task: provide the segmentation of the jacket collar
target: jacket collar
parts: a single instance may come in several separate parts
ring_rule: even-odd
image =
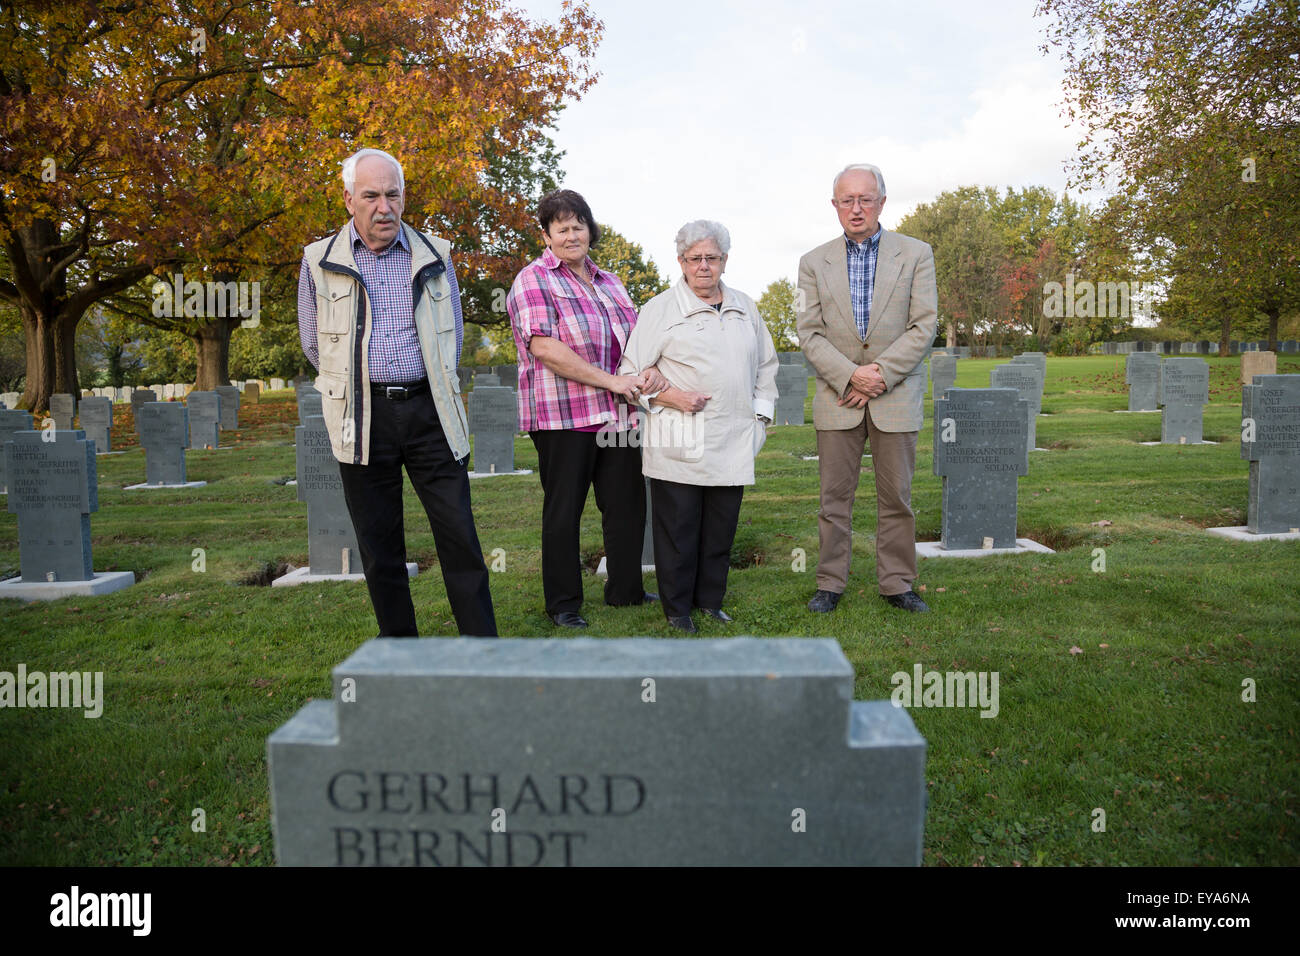
[[[700,312],[715,313],[713,306],[703,302],[691,289],[683,275],[673,288],[674,299],[681,314],[684,317]],[[743,314],[745,310],[736,293],[720,280],[719,284],[723,292],[723,302],[719,313],[732,312],[739,312]]]
[[[334,266],[359,277],[355,260],[353,242],[361,240],[352,219],[332,238],[322,257],[321,264],[324,269]],[[418,275],[421,269],[433,263],[442,263],[442,259],[425,236],[402,221],[402,230],[394,241],[410,251],[412,256],[412,276]]]

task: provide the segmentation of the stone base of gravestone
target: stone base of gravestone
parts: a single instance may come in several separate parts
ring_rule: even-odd
[[[940,542],[916,542],[916,554],[918,558],[974,558],[1001,555],[1010,555],[1028,553],[1053,554],[1054,550],[1027,538],[1017,538],[1015,548],[961,549],[950,550],[944,548]]]
[[[93,579],[81,581],[40,581],[28,582],[19,577],[0,582],[0,600],[15,599],[24,601],[47,600],[56,600],[67,597],[86,597],[102,595],[120,590],[135,584],[134,572],[126,571],[94,572]]]
[[[364,574],[360,573],[344,574],[329,574],[311,573],[310,566],[293,570],[271,581],[271,587],[284,587],[335,581],[365,581]],[[414,562],[406,562],[408,577],[416,577],[418,573],[418,565]]]
[[[206,485],[207,481],[188,481],[184,483],[168,484],[156,484],[142,483],[126,486],[122,490],[157,489],[178,489],[202,487]]]
[[[1224,527],[1206,528],[1207,532],[1216,536],[1236,541],[1254,542],[1263,541],[1300,541],[1300,527],[1288,532],[1257,533],[1250,531],[1247,526]]]
[[[493,477],[531,475],[533,472],[529,469],[515,469],[517,470],[498,472],[480,472],[472,471],[468,472],[468,477],[472,479],[489,478]]]
[[[1139,442],[1140,445],[1151,447],[1165,445],[1165,446],[1174,445],[1186,446],[1187,445],[1216,445],[1220,443],[1203,439],[1199,441],[1166,442],[1164,441],[1147,441]]]
[[[831,639],[458,639],[443,640],[371,639],[334,670],[334,699],[311,701],[266,740],[276,858],[281,866],[468,865],[490,866],[919,865],[926,805],[925,744],[906,709],[885,700],[853,701],[854,668]]]
[[[1124,409],[1112,410],[1113,413],[1130,414],[1161,414],[1160,409],[1136,409],[1132,410],[1128,409]]]
[[[602,556],[599,561],[596,571],[597,576],[602,578],[607,577],[607,560],[606,556]],[[653,563],[646,564],[642,563],[642,573],[653,573],[656,569]]]

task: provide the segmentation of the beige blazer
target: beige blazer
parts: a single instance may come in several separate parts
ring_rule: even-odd
[[[867,403],[875,426],[883,432],[920,431],[927,374],[923,363],[931,348],[937,329],[937,297],[933,252],[926,242],[882,229],[866,342],[859,337],[850,299],[845,241],[843,234],[802,256],[799,267],[797,328],[801,348],[817,376],[814,404],[814,423],[816,430],[842,430],[860,425],[864,410],[836,404],[847,391],[850,377],[859,365],[879,363],[887,390]]]

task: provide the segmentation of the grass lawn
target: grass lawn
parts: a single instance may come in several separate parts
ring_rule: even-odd
[[[923,559],[917,586],[935,613],[909,616],[877,598],[874,577],[874,492],[866,473],[858,499],[852,582],[836,614],[809,614],[816,562],[818,485],[813,426],[775,428],[758,461],[758,483],[744,495],[727,604],[734,625],[702,619],[700,636],[834,636],[855,668],[857,699],[887,699],[897,670],[998,671],[1001,709],[992,720],[972,708],[915,708],[909,712],[928,744],[929,797],[923,859],[929,865],[1244,865],[1300,863],[1297,793],[1300,788],[1300,542],[1234,543],[1206,534],[1205,527],[1245,524],[1249,467],[1240,458],[1239,360],[1213,358],[1204,436],[1218,445],[1143,447],[1160,434],[1159,414],[1125,414],[1124,356],[1049,359],[1038,445],[1020,482],[1019,531],[1058,552],[972,560]],[[310,699],[330,695],[330,670],[376,631],[364,585],[339,583],[278,590],[264,586],[276,568],[307,561],[306,509],[281,482],[294,474],[292,393],[272,392],[240,412],[243,429],[222,437],[231,449],[188,452],[189,477],[209,485],[188,491],[122,491],[144,477],[144,460],[121,405],[113,443],[127,453],[99,458],[99,507],[92,520],[96,570],[132,570],[138,584],[109,596],[27,604],[0,602],[0,671],[104,671],[106,704],[99,720],[60,709],[0,709],[0,864],[272,864],[265,738]],[[540,578],[540,488],[535,475],[474,481],[474,506],[484,552],[503,549],[506,569],[491,576],[498,622],[503,636],[565,637],[543,613]],[[408,547],[421,572],[412,585],[422,631],[431,636],[454,633],[427,521],[407,487]],[[598,578],[588,575],[586,612],[593,636],[671,636],[657,607],[607,609]],[[920,541],[939,539],[941,483],[932,470],[929,408],[912,491]],[[0,512],[0,577],[18,572],[16,516]],[[581,527],[584,556],[601,554],[600,516],[591,500]],[[957,386],[986,386],[993,360],[960,360]],[[531,441],[516,440],[517,467],[537,469]],[[1278,371],[1300,373],[1300,359],[1282,356]],[[190,828],[196,808],[206,815],[206,833]],[[1245,679],[1254,681],[1256,701],[1242,701]]]

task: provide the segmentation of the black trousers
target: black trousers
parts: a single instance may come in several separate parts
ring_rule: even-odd
[[[430,521],[445,588],[461,636],[496,637],[497,631],[487,572],[473,519],[466,461],[454,458],[441,425],[431,393],[427,390],[400,402],[372,394],[369,464],[361,465],[340,463],[343,491],[356,533],[368,589],[378,622],[380,636],[419,636],[407,573],[403,512],[403,464]]]
[[[645,490],[639,447],[599,447],[597,433],[571,430],[539,430],[529,432],[539,456],[539,475],[543,489],[542,574],[547,614],[579,611],[584,600],[579,549],[580,522],[589,490],[594,485],[597,506],[601,513],[607,572],[605,603],[616,606],[641,604],[645,595],[640,565],[645,523]]]
[[[744,486],[699,486],[651,478],[650,482],[655,565],[661,603],[666,617],[688,616],[693,608],[721,609],[726,590],[731,547],[734,541]]]

